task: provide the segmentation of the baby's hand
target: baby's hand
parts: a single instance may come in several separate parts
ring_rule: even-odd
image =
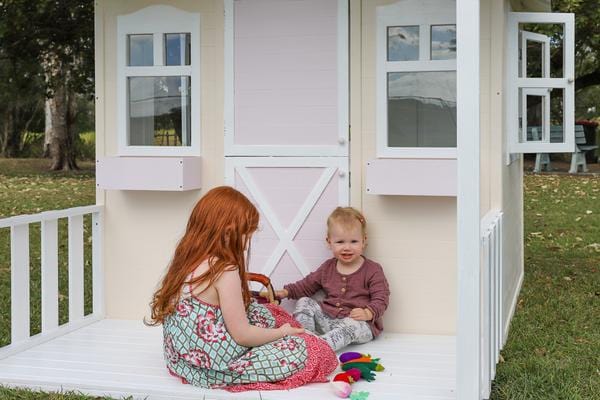
[[[298,335],[304,333],[304,328],[299,328],[293,327],[288,323],[286,323],[277,329],[281,330],[284,336],[293,335]]]
[[[288,294],[287,290],[283,289],[281,290],[275,290],[275,298],[278,299],[283,299],[287,297],[289,295]],[[259,291],[259,296],[267,299],[269,298],[269,294],[268,291],[261,291],[260,293]]]
[[[372,314],[369,309],[357,308],[353,308],[355,309],[352,309],[349,316],[353,319],[359,321],[368,321],[372,319]]]

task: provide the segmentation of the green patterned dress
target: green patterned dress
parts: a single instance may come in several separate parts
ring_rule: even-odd
[[[288,336],[270,343],[252,348],[245,347],[236,343],[226,329],[221,310],[218,306],[206,303],[194,296],[189,296],[179,301],[174,313],[164,320],[164,356],[170,373],[181,378],[183,382],[206,388],[224,388],[232,391],[270,389],[286,389],[317,381],[324,382],[337,365],[335,354],[324,341],[311,335]],[[271,328],[277,327],[287,322],[299,326],[286,311],[276,305],[263,305],[253,302],[248,306],[247,315],[249,323],[258,327]]]

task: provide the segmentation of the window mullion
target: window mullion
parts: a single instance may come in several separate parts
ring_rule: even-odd
[[[164,66],[164,48],[163,44],[164,38],[164,32],[153,32],[153,46],[154,62],[154,66]]]
[[[182,66],[178,67],[170,66],[160,66],[156,67],[125,67],[124,73],[126,77],[133,76],[192,76],[192,70],[190,66]]]
[[[420,24],[419,41],[419,61],[428,61],[431,59],[430,54],[430,24]]]

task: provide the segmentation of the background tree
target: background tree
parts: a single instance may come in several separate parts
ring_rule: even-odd
[[[77,116],[77,106],[79,97],[90,96],[93,92],[94,54],[93,38],[94,28],[94,5],[92,0],[66,0],[54,1],[47,0],[38,2],[38,10],[36,14],[36,24],[39,28],[38,35],[39,51],[38,58],[43,71],[47,89],[46,112],[45,147],[44,152],[52,158],[51,169],[56,170],[67,169],[65,170],[77,169],[75,154],[75,142],[78,133],[76,124]]]
[[[7,157],[16,157],[20,155],[22,134],[29,129],[33,123],[38,122],[43,110],[44,94],[44,87],[43,82],[40,78],[42,70],[37,59],[38,47],[33,37],[30,27],[30,17],[35,11],[36,5],[26,1],[0,2],[0,155]]]
[[[77,118],[77,105],[86,99],[90,99],[93,92],[94,50],[93,44],[94,20],[94,4],[92,0],[0,0],[0,125],[2,154],[6,156],[17,156],[21,136],[40,112],[45,112],[46,154],[51,157],[51,170],[76,169],[75,145],[78,135],[76,124]]]
[[[600,84],[600,0],[552,0],[552,7],[554,12],[564,12],[575,13],[575,68],[576,72],[575,85],[578,117],[597,117],[600,113],[595,112],[591,113],[586,110],[596,107],[600,112],[600,105],[594,101],[600,97],[597,95]],[[553,57],[553,64],[559,63],[562,67],[562,60]]]

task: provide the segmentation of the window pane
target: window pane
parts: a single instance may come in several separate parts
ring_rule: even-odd
[[[527,56],[526,69],[526,77],[534,77],[539,78],[544,77],[544,48],[545,44],[540,42],[530,40],[526,40],[527,45],[526,58]]]
[[[153,34],[144,34],[142,35],[128,35],[128,66],[153,66]]]
[[[190,33],[171,33],[169,34],[165,34],[165,43],[166,65],[170,66],[175,65],[190,65]]]
[[[398,72],[388,73],[388,146],[393,147],[456,147],[456,71],[443,71],[441,72]]]
[[[189,76],[169,76],[165,77],[128,77],[129,121],[129,145],[140,146],[191,146],[191,110],[190,103],[191,81]]]
[[[387,33],[388,35],[388,61],[413,61],[419,59],[419,26],[399,26],[395,27],[388,27]]]
[[[544,134],[543,118],[545,113],[544,108],[544,96],[532,95],[525,95],[526,105],[527,119],[526,117],[528,141],[542,141]]]
[[[456,59],[456,25],[431,25],[431,60],[439,60]]]

